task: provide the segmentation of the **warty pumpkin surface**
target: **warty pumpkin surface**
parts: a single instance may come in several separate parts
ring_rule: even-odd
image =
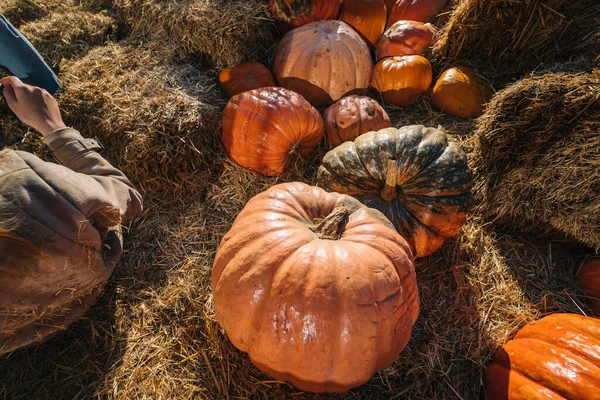
[[[345,22],[357,31],[370,46],[373,47],[382,34],[386,26],[387,14],[385,3],[381,0],[342,0],[339,19]]]
[[[323,114],[324,126],[328,141],[332,146],[336,146],[346,141],[352,141],[357,137],[364,133],[390,127],[391,123],[388,115],[378,102],[368,97],[364,96],[351,95],[343,98],[334,104],[327,108]]]
[[[574,314],[553,314],[526,325],[517,333],[514,339],[508,342],[496,352],[484,378],[485,391],[487,400],[518,400],[541,399],[596,400],[600,399],[600,319]]]
[[[436,82],[431,92],[430,98],[431,104],[434,108],[441,110],[455,116],[466,118],[476,117],[482,114],[485,105],[491,98],[493,94],[491,87],[486,83],[469,67],[460,66],[448,69],[442,73]]]
[[[267,67],[260,63],[255,61],[240,64],[227,68],[220,72],[219,77],[219,83],[229,97],[248,90],[256,89],[261,87],[276,86],[274,78],[271,72]]]
[[[585,261],[581,266],[577,272],[576,277],[577,282],[580,287],[585,293],[587,297],[587,303],[594,313],[600,314],[600,258],[594,257]]]
[[[409,56],[403,56],[387,57],[378,61],[373,71],[371,82],[372,87],[380,92],[382,97],[385,102],[399,106],[404,106],[421,94],[427,91],[431,84],[432,80],[432,70],[431,65],[428,60],[421,56],[417,55],[411,55]]]
[[[397,22],[384,32],[376,44],[376,59],[380,61],[384,57],[410,55],[419,55],[433,42],[437,34],[436,30],[431,24],[414,21],[406,21],[402,20]]]
[[[419,298],[412,253],[408,245],[381,212],[366,207],[354,198],[297,182],[278,184],[251,199],[236,219],[217,250],[212,275],[212,286],[216,316],[234,345],[248,354],[258,368],[279,380],[289,380],[300,389],[315,392],[341,392],[367,382],[373,373],[384,368],[394,361],[407,343],[419,312]]]
[[[418,125],[399,128],[389,128],[361,135],[353,142],[346,142],[325,154],[318,172],[318,185],[327,189],[354,196],[366,205],[380,210],[396,227],[398,231],[411,245],[417,258],[429,255],[440,247],[445,239],[458,233],[472,204],[471,188],[473,183],[472,174],[468,167],[465,154],[455,142],[449,142],[447,136],[440,130]]]
[[[284,88],[276,87],[265,87],[244,92],[233,96],[224,109],[222,120],[222,141],[229,156],[237,163],[267,176],[279,174],[288,166],[294,163],[299,156],[305,157],[310,154],[323,138],[324,131],[322,118],[318,111],[313,107],[300,95]]]
[[[303,26],[287,33],[280,42],[276,50],[273,68],[274,75],[279,85],[299,93],[315,106],[330,104],[347,94],[366,91],[369,87],[372,68],[370,52],[366,42],[350,26],[341,21],[317,21]]]
[[[272,16],[275,20],[275,24],[280,32],[285,33],[290,30],[314,21],[335,19],[339,16],[340,0],[270,0],[270,8]]]
[[[396,0],[395,4],[388,13],[388,18],[387,27],[391,26],[399,20],[409,20],[423,22],[433,22],[449,0]]]

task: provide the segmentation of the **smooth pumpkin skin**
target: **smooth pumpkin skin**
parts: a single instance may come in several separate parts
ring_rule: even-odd
[[[600,400],[600,319],[573,314],[553,314],[526,325],[518,332],[514,339],[508,342],[494,354],[493,360],[484,377],[484,385],[487,400],[524,400],[542,398],[580,400]]]
[[[447,136],[440,130],[417,125],[399,128],[389,128],[363,134],[352,142],[346,142],[325,154],[317,174],[318,185],[329,190],[354,196],[369,207],[378,209],[391,221],[398,231],[411,244],[415,257],[423,257],[436,251],[443,243],[445,239],[457,233],[466,220],[466,215],[474,201],[470,191],[473,184],[472,174],[468,167],[466,156],[455,142],[449,142]],[[396,183],[396,198],[385,200],[386,181],[389,181],[390,175],[394,175]],[[390,163],[395,164],[398,170],[396,174],[390,174]]]
[[[221,86],[226,93],[230,97],[239,93],[257,88],[271,86],[276,86],[274,78],[271,72],[267,67],[260,63],[255,61],[240,64],[227,68],[220,72],[219,77],[219,81]]]
[[[240,93],[230,99],[224,110],[222,120],[222,140],[227,153],[236,163],[268,176],[279,174],[300,156],[306,158],[323,139],[324,130],[322,118],[317,110],[298,94],[280,87],[266,87]]]
[[[412,253],[407,243],[380,212],[366,207],[353,198],[299,182],[292,182],[274,186],[249,201],[223,239],[217,251],[212,274],[212,286],[216,316],[234,346],[247,353],[258,368],[279,380],[289,380],[300,389],[313,392],[341,392],[367,382],[373,373],[393,363],[407,343],[419,312],[419,298]],[[340,226],[341,237],[337,239],[321,239],[309,228],[314,222],[334,214],[340,204],[349,211],[347,223]]]
[[[372,68],[370,52],[366,43],[350,26],[343,22],[337,21],[319,21],[308,24],[287,33],[280,42],[276,50],[273,68],[274,75],[279,85],[299,93],[315,106],[331,104],[347,94],[366,91],[369,87]]]
[[[398,21],[403,20],[409,20],[423,22],[433,22],[449,0],[397,0],[388,15],[387,27],[391,26]]]
[[[368,97],[364,96],[351,95],[343,98],[326,109],[323,115],[324,126],[328,141],[332,146],[336,146],[346,141],[352,141],[357,137],[364,133],[390,127],[391,123],[388,115],[378,102]]]
[[[339,16],[340,0],[270,0],[270,9],[277,28],[281,33],[285,33],[293,29],[314,21],[335,19]]]
[[[595,314],[600,314],[600,258],[594,257],[585,261],[579,269],[576,275],[577,282],[588,298],[586,299],[589,306]]]
[[[365,39],[369,46],[374,47],[376,42],[381,36],[385,28],[387,19],[387,12],[385,4],[382,0],[342,0],[339,19],[345,22],[357,31]]]
[[[493,92],[491,88],[469,67],[459,66],[447,70],[443,72],[436,82],[431,92],[430,99],[433,107],[458,117],[469,118],[477,117],[483,113],[484,105],[491,99]]]
[[[387,57],[378,61],[373,71],[371,82],[372,87],[380,92],[384,101],[397,106],[404,106],[421,94],[427,91],[431,84],[432,80],[432,67],[428,60],[421,56],[417,55],[403,56]]]
[[[437,35],[436,29],[429,23],[425,23],[414,21],[406,21],[402,20],[397,22],[393,25],[381,36],[376,44],[376,59],[380,60],[386,57],[394,56],[413,55],[419,55],[433,42]]]

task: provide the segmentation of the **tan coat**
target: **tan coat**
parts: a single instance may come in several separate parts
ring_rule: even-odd
[[[96,300],[122,253],[121,223],[140,213],[142,209],[141,196],[123,174],[111,165],[96,151],[99,147],[95,141],[83,138],[76,130],[68,128],[52,133],[44,139],[61,165],[44,161],[26,152],[7,150],[0,153],[0,227],[7,229],[27,239],[42,250],[42,260],[24,268],[18,268],[2,262],[3,254],[10,259],[10,250],[0,242],[0,354],[32,344],[42,342],[80,317]]]

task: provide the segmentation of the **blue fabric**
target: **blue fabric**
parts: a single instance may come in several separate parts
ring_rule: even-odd
[[[53,94],[60,89],[60,84],[56,75],[47,64],[27,39],[0,13],[0,68],[12,75],[16,76],[26,83],[46,89],[49,93]]]

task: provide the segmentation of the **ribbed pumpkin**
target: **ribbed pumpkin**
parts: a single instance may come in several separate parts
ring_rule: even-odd
[[[455,142],[448,142],[447,136],[438,129],[416,125],[399,128],[389,128],[361,135],[353,142],[346,142],[325,154],[317,178],[319,186],[356,197],[366,205],[380,210],[396,227],[399,232],[412,246],[417,257],[429,255],[440,247],[445,239],[456,234],[466,220],[466,215],[472,204],[472,174],[468,168],[466,156]]]
[[[385,29],[387,17],[387,12],[383,0],[342,0],[339,19],[345,22],[357,31],[370,46],[373,47]]]
[[[371,81],[373,88],[381,92],[382,97],[385,102],[399,106],[403,106],[407,104],[417,96],[427,91],[432,81],[432,70],[431,65],[428,60],[421,56],[417,55],[405,56],[388,57],[383,59],[378,62],[373,70]]]
[[[414,21],[403,21],[397,22],[393,25],[381,36],[376,44],[376,56],[377,60],[387,57],[393,56],[414,55],[419,55],[433,42],[437,34],[436,30],[431,24]]]
[[[576,275],[577,282],[588,298],[587,299],[588,304],[594,313],[600,314],[600,258],[595,257],[587,260],[580,267]]]
[[[321,141],[324,131],[322,117],[301,95],[280,87],[265,87],[244,92],[233,96],[224,109],[222,120],[222,140],[227,153],[236,163],[268,176],[281,173],[300,156],[308,156]]]
[[[270,9],[276,25],[280,32],[285,33],[292,29],[296,28],[311,22],[319,20],[324,20],[335,19],[339,16],[340,0],[270,0]]]
[[[444,71],[435,83],[430,95],[431,105],[435,108],[446,112],[452,115],[465,118],[477,117],[482,114],[484,106],[491,98],[493,93],[492,89],[469,67],[459,66]]]
[[[325,110],[323,117],[325,130],[328,140],[331,145],[336,146],[347,141],[352,141],[357,137],[364,133],[390,127],[390,119],[388,115],[378,102],[368,97],[363,96],[351,95],[343,98]]]
[[[586,317],[575,314],[553,314],[535,322],[525,325],[514,338],[496,352],[484,378],[485,391],[487,400],[516,400],[543,399],[596,400],[600,399],[600,320],[596,318]]]
[[[255,61],[251,61],[233,66],[223,70],[219,75],[219,81],[223,89],[229,97],[242,92],[262,87],[272,86],[276,86],[274,78],[271,72],[267,67],[260,63]]]
[[[388,13],[387,27],[391,26],[396,22],[402,20],[410,20],[422,22],[433,22],[449,0],[397,0],[392,8]]]
[[[217,251],[212,274],[215,314],[234,346],[247,353],[258,368],[279,380],[289,380],[300,389],[315,392],[341,392],[367,382],[373,373],[394,362],[410,338],[412,327],[419,314],[419,298],[412,253],[407,243],[380,212],[366,207],[353,198],[297,182],[275,185],[249,201],[223,239]]]
[[[348,25],[341,21],[317,21],[303,26],[287,33],[280,42],[276,50],[273,71],[277,82],[281,86],[297,92],[304,96],[311,104],[318,106],[332,103],[348,93],[365,91],[369,87],[372,68],[371,58],[369,49],[364,40]]]

